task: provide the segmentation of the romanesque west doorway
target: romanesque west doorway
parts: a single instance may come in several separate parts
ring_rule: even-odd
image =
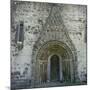
[[[59,65],[59,57],[57,55],[53,55],[50,60],[51,64],[50,71],[50,81],[59,81],[60,79],[60,75],[59,74],[60,70]]]
[[[33,65],[33,71],[32,75],[34,83],[41,83],[54,82],[52,81],[58,82],[56,81],[63,82],[72,82],[74,79],[75,74],[76,70],[74,70],[75,65],[74,62],[74,55],[76,54],[73,54],[69,47],[64,43],[59,41],[50,41],[46,43],[38,49],[38,51],[35,57],[37,57],[33,60],[36,60]]]

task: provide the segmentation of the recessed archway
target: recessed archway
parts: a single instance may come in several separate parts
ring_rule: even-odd
[[[74,63],[73,63],[75,59],[74,60],[74,56],[71,50],[65,43],[58,41],[50,41],[48,42],[47,42],[39,48],[37,53],[35,54],[36,56],[37,57],[33,60],[37,60],[34,63],[33,68],[34,72],[33,73],[33,77],[35,81],[39,83],[44,82],[58,81],[69,82],[67,81],[71,82],[73,81],[75,76]],[[54,61],[55,56],[57,60],[56,61],[56,65],[55,63],[55,59]],[[56,73],[58,74],[54,74],[54,76],[51,74]],[[54,71],[53,70],[53,69],[58,69]],[[54,68],[51,66],[55,66]]]
[[[60,70],[59,66],[60,66],[59,60],[59,56],[55,55],[52,55],[50,61],[50,65],[51,63],[50,68],[50,80],[53,81],[59,81],[60,80],[60,76],[59,73],[60,75]]]

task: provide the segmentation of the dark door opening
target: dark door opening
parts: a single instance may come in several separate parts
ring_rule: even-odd
[[[51,81],[59,81],[60,79],[59,71],[60,73],[59,66],[59,57],[56,55],[54,55],[52,56],[50,62],[51,60],[51,68],[50,66],[51,70],[50,69],[51,72],[50,73]]]

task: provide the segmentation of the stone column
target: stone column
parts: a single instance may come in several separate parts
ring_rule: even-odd
[[[47,68],[47,81],[50,82],[50,65],[51,67],[50,63],[50,59],[49,58],[47,65],[48,63]]]
[[[70,64],[70,70],[71,78],[71,82],[73,82],[74,78],[73,67],[72,59],[69,60]]]
[[[60,80],[61,82],[63,78],[62,71],[62,60],[60,56],[59,59],[59,65],[60,71],[59,69],[60,76]]]

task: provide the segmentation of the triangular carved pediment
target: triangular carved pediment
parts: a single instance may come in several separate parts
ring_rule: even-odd
[[[44,43],[48,41],[55,40],[60,41],[66,43],[74,52],[75,50],[75,48],[70,38],[67,30],[62,19],[61,12],[61,8],[63,8],[58,6],[54,5],[56,6],[52,6],[48,17],[47,16],[46,22],[43,26],[42,29],[43,29],[40,34],[40,36],[36,42],[35,44],[38,48],[39,47],[44,44]]]

